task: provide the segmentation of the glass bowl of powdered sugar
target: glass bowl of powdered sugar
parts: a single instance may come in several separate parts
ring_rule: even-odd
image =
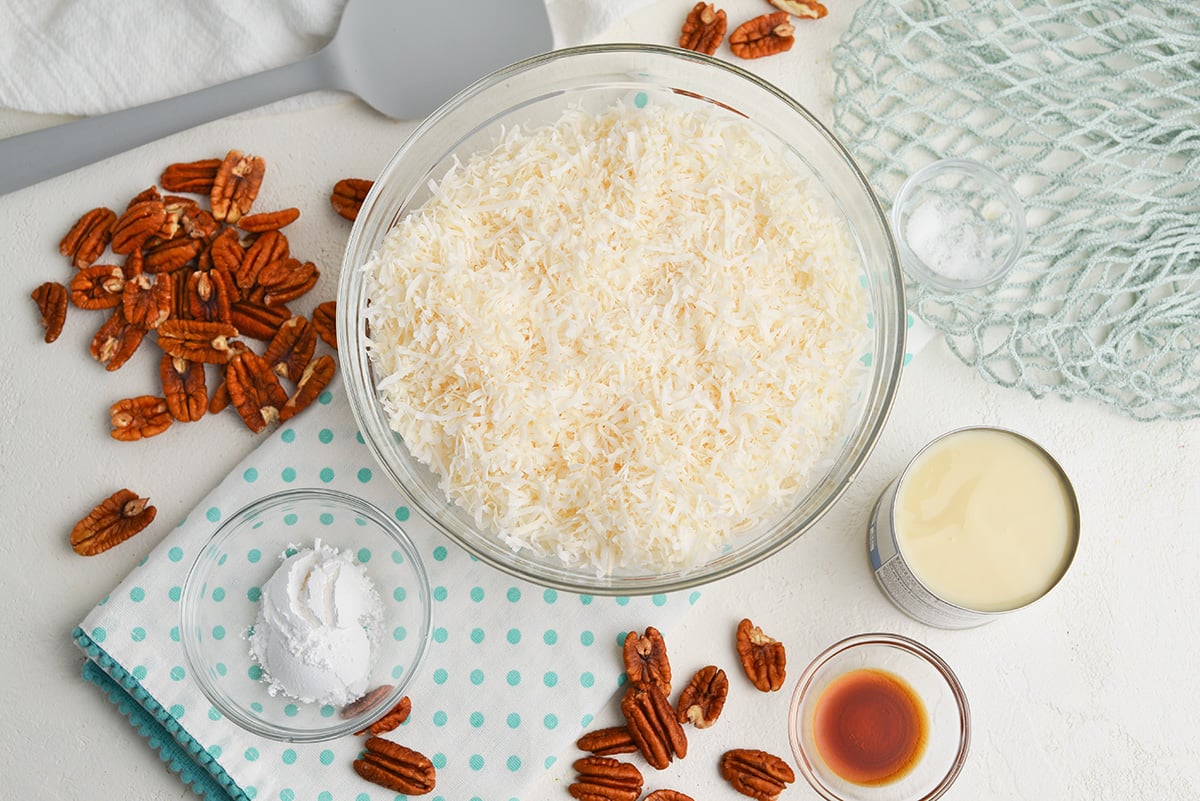
[[[932,288],[949,291],[973,290],[996,282],[1013,267],[1025,244],[1025,221],[1023,204],[1011,184],[993,170],[975,161],[963,159],[944,159],[928,165],[911,175],[898,193],[892,209],[892,220],[903,267],[911,278]]]
[[[324,489],[295,489],[261,497],[225,520],[202,550],[186,578],[182,596],[180,634],[191,673],[211,703],[223,716],[256,735],[284,741],[312,743],[362,731],[393,709],[402,698],[425,652],[430,635],[429,584],[419,555],[397,522],[360,498]]]

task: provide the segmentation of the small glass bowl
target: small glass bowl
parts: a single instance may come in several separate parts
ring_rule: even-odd
[[[819,795],[830,801],[931,801],[941,797],[956,779],[965,762],[970,740],[970,716],[966,697],[954,673],[940,657],[923,645],[900,635],[872,633],[850,637],[834,644],[814,659],[801,676],[793,693],[789,715],[789,737],[794,757],[802,774]],[[855,784],[842,778],[830,768],[820,754],[815,741],[814,717],[823,693],[839,677],[857,669],[872,669],[892,674],[909,686],[924,706],[928,725],[924,749],[912,768],[890,783],[874,785]]]
[[[1026,233],[1024,205],[1013,187],[995,171],[975,161],[963,159],[944,159],[927,165],[910,176],[901,187],[892,207],[891,220],[903,268],[910,278],[933,288],[954,292],[971,290],[996,282],[1011,270],[1024,247]]]
[[[425,568],[414,546],[398,524],[368,502],[343,493],[322,489],[295,489],[272,494],[252,502],[224,521],[201,551],[186,577],[182,593],[180,634],[190,672],[212,705],[230,720],[255,735],[287,742],[317,742],[355,733],[379,719],[399,702],[422,660],[430,638],[431,620],[430,590]],[[331,705],[304,704],[281,693],[271,696],[245,636],[259,613],[261,588],[280,565],[282,556],[295,547],[310,547],[317,538],[340,551],[349,550],[366,569],[384,605],[384,623],[368,688],[392,686],[348,718]]]

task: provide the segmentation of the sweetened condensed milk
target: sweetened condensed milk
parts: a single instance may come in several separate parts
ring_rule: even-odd
[[[1079,512],[1072,486],[1059,465],[1039,446],[1019,434],[1002,429],[979,427],[956,430],[933,441],[914,458],[899,479],[883,493],[869,529],[868,544],[877,581],[895,604],[915,618],[935,626],[959,628],[982,624],[998,614],[1025,606],[1046,594],[1062,578],[1075,554],[1079,530]]]

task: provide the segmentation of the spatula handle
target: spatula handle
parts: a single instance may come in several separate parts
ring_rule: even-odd
[[[124,110],[71,122],[0,140],[0,196],[197,125],[310,91],[329,87],[325,80],[327,56],[323,50],[300,61],[183,95]]]

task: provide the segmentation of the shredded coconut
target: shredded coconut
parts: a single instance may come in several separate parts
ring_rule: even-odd
[[[868,307],[845,224],[829,199],[806,183],[796,156],[759,139],[742,119],[654,104],[642,110],[618,105],[600,114],[570,109],[552,126],[506,132],[497,146],[452,166],[424,204],[396,224],[368,265],[370,353],[384,410],[412,455],[436,473],[447,496],[511,548],[608,574],[627,569],[681,569],[713,556],[737,535],[792,504],[815,481],[843,436],[844,421],[860,387]]]

